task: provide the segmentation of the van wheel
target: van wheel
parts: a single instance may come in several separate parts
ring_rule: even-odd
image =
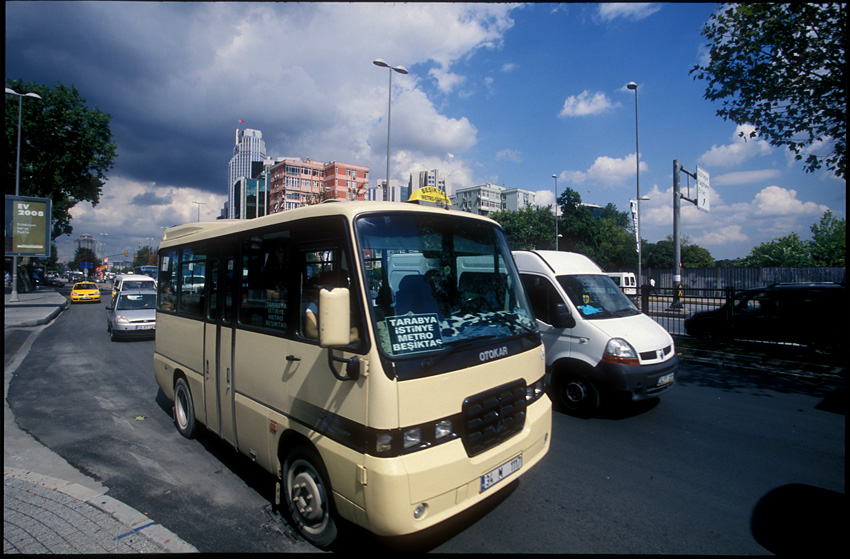
[[[190,390],[185,379],[181,377],[175,382],[173,412],[174,422],[181,435],[187,438],[193,438],[196,432],[196,424],[194,414],[194,407]]]
[[[321,548],[329,546],[337,537],[337,527],[332,514],[331,490],[327,473],[317,452],[311,448],[298,445],[289,452],[284,463],[283,472],[284,497],[293,522],[304,538],[314,545]]]
[[[598,390],[591,382],[580,376],[572,374],[562,375],[556,386],[558,398],[561,404],[569,413],[580,414],[586,414],[595,410],[599,407],[600,399]]]

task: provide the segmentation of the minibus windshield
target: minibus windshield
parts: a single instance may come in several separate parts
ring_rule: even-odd
[[[536,325],[522,289],[502,230],[489,223],[451,215],[367,214],[355,222],[372,313],[381,349],[386,356],[396,359],[434,357],[443,352],[454,352],[459,348],[497,339],[536,332]]]
[[[561,275],[557,279],[582,317],[589,319],[602,319],[636,315],[640,312],[607,275],[601,275],[590,274],[586,275]]]

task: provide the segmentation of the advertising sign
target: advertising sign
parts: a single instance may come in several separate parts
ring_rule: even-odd
[[[5,220],[4,224],[5,256],[42,257],[49,257],[52,209],[52,201],[47,198],[40,198],[5,195]]]
[[[447,205],[451,205],[451,201],[444,191],[435,187],[423,187],[413,191],[409,198],[409,201],[415,201],[419,200]]]

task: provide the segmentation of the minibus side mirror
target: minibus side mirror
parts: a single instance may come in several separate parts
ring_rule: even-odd
[[[555,311],[553,319],[553,326],[556,328],[572,328],[576,326],[576,322],[573,316],[569,312],[565,303],[556,303],[555,307]]]
[[[348,288],[336,288],[332,290],[321,289],[319,295],[319,314],[318,319],[320,347],[328,349],[329,366],[334,376],[340,380],[356,380],[360,373],[360,363],[358,357],[346,358],[337,357],[333,355],[334,348],[344,348],[350,344],[352,335],[350,321],[350,296]],[[346,363],[346,376],[339,374],[335,366],[334,361]]]

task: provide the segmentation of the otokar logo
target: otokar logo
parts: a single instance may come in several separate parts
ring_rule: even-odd
[[[508,348],[505,346],[501,346],[503,347],[482,351],[479,355],[480,361],[483,362],[508,356]]]

